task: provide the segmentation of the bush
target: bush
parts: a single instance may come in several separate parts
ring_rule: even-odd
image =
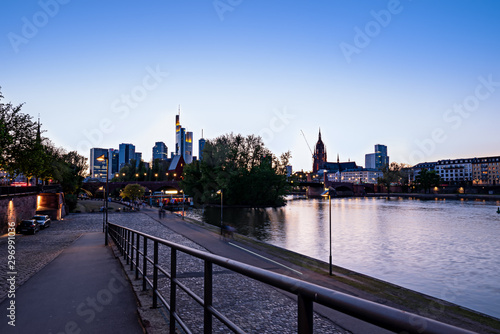
[[[77,196],[72,194],[69,194],[65,196],[65,200],[66,204],[67,205],[70,212],[72,212],[76,209],[77,205]]]

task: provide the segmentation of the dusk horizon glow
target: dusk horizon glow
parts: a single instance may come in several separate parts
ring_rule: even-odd
[[[0,85],[5,101],[23,105],[22,112],[37,118],[40,113],[43,133],[57,145],[89,157],[90,147],[117,148],[120,143],[132,143],[148,162],[155,142],[164,141],[170,153],[175,150],[175,116],[180,105],[182,126],[194,134],[194,155],[198,156],[198,143],[203,129],[205,140],[229,133],[262,135],[265,144],[276,156],[291,150],[293,170],[312,170],[312,157],[301,130],[313,150],[320,127],[329,160],[354,161],[363,167],[365,154],[372,153],[375,144],[387,145],[390,161],[409,164],[446,159],[498,156],[500,88],[500,44],[498,40],[500,5],[497,1],[357,1],[274,2],[254,1],[150,1],[146,3],[130,1],[86,2],[63,0],[31,0],[3,4],[0,25]]]

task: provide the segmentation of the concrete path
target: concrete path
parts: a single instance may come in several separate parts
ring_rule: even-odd
[[[65,250],[55,259],[32,277],[16,291],[15,299],[6,298],[0,305],[0,309],[6,311],[11,301],[15,300],[15,327],[8,324],[9,320],[4,314],[0,323],[0,333],[47,333],[51,334],[68,333],[144,333],[137,316],[137,303],[130,284],[126,279],[120,264],[116,259],[110,249],[104,246],[104,235],[101,231],[84,234]]]

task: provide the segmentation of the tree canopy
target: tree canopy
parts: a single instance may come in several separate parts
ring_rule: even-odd
[[[219,198],[216,192],[222,189],[225,204],[232,205],[261,206],[279,206],[285,204],[284,200],[288,187],[286,176],[286,167],[290,158],[290,153],[286,152],[278,158],[268,149],[264,145],[260,137],[250,135],[246,137],[239,135],[229,134],[207,141],[204,148],[202,161],[197,161],[185,166],[181,185],[186,193],[193,197],[197,203],[218,203]]]
[[[439,175],[438,175],[436,171],[430,171],[424,168],[419,173],[415,178],[415,181],[420,188],[424,190],[425,193],[430,192],[430,188],[439,185],[441,179]]]
[[[129,199],[132,201],[134,201],[144,196],[145,190],[145,188],[138,184],[129,184],[125,186],[125,188],[120,192],[120,196],[124,199]]]
[[[408,185],[408,165],[396,162],[392,162],[390,165],[386,165],[382,168],[383,176],[378,179],[378,184],[384,185],[386,187],[388,194],[390,191],[390,186],[395,184],[402,185]]]
[[[0,90],[0,169],[7,171],[13,177],[22,174],[28,178],[45,181],[51,180],[62,185],[64,193],[74,193],[80,188],[86,172],[87,166],[86,159],[75,151],[67,152],[51,143],[49,139],[41,136],[40,124],[33,122],[31,115],[21,113],[22,104],[15,106],[10,103],[3,103],[3,96]]]

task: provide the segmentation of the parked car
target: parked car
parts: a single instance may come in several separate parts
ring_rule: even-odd
[[[49,216],[47,215],[36,215],[31,218],[31,219],[35,219],[40,224],[40,228],[43,229],[50,226],[51,222],[51,220]]]
[[[38,231],[40,230],[40,224],[35,219],[31,219],[29,220],[24,220],[20,223],[20,227],[19,231],[24,234],[26,233],[30,233],[34,234]]]

